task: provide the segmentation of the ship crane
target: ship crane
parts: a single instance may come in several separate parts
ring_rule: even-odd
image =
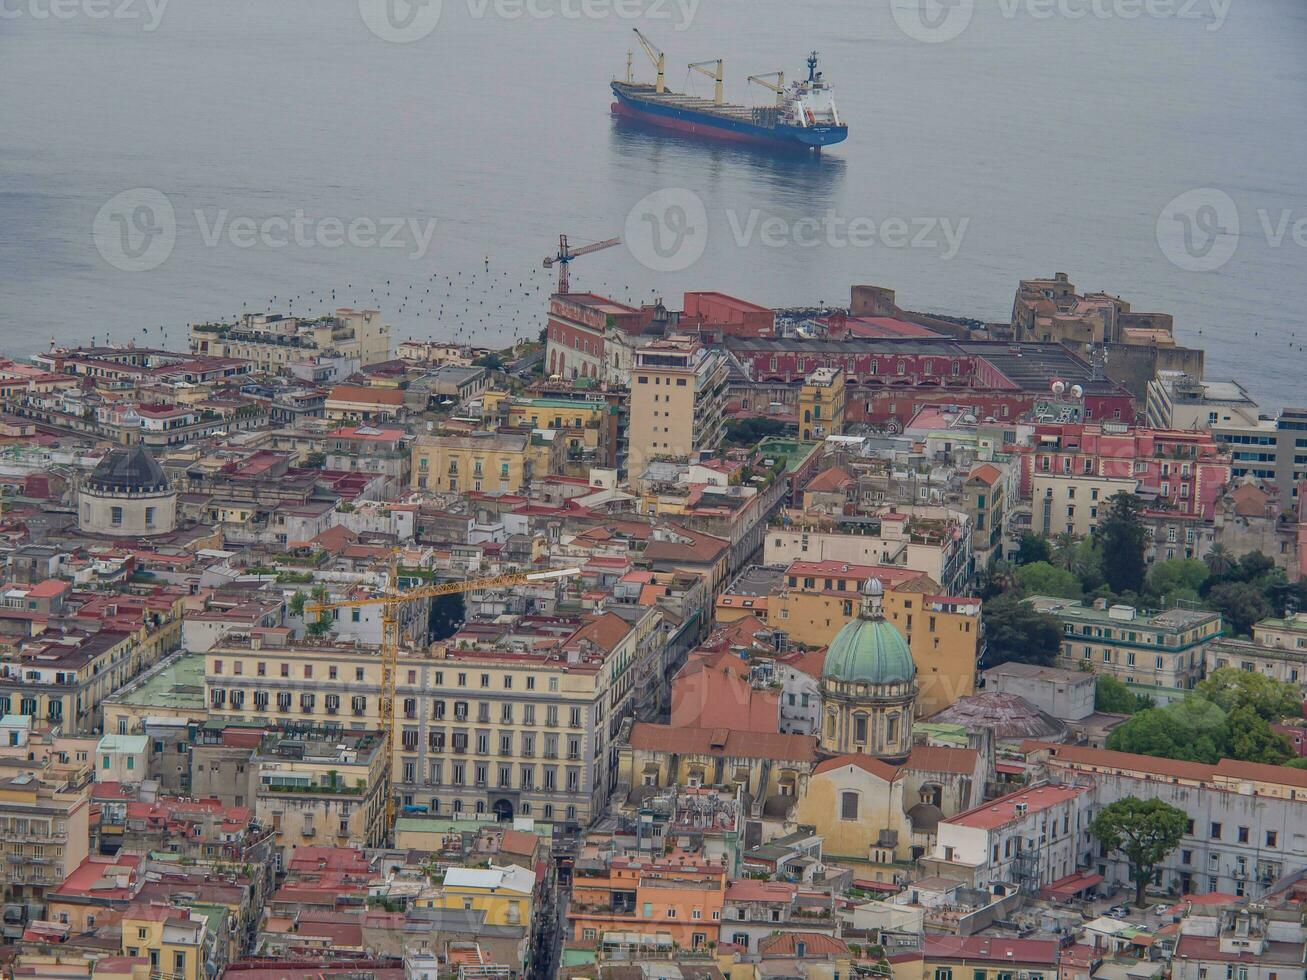
[[[688,64],[689,69],[696,71],[714,80],[714,104],[719,106],[724,103],[723,80],[723,59],[717,59]],[[709,65],[715,66],[714,70],[709,70]]]
[[[640,44],[656,70],[656,76],[655,93],[662,94],[665,90],[665,54],[649,41],[638,28],[632,28]]]
[[[777,94],[777,103],[783,102],[785,82],[785,76],[783,71],[776,71],[748,77],[747,81],[751,83],[755,82],[771,90]],[[773,77],[777,78],[774,83],[766,80]]]
[[[575,258],[620,244],[621,238],[614,238],[575,248],[569,246],[567,235],[563,234],[559,236],[559,250],[555,255],[544,257],[543,267],[547,269],[559,265],[557,294],[567,294],[569,290],[569,264]]]
[[[307,602],[304,606],[305,617],[334,610],[375,606],[382,606],[381,678],[379,712],[382,727],[385,768],[388,785],[385,804],[385,836],[388,841],[394,828],[395,812],[395,796],[393,790],[393,759],[395,743],[395,704],[399,641],[399,612],[407,603],[454,594],[558,580],[580,574],[580,567],[530,573],[511,573],[493,577],[432,585],[401,591],[398,586],[398,565],[393,555],[388,568],[388,588],[385,594],[371,597],[327,602]]]

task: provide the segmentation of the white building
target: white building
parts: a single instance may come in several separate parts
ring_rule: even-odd
[[[1088,832],[1091,799],[1089,786],[1056,785],[1045,783],[994,800],[939,822],[932,862],[942,876],[966,878],[979,888],[1002,894],[1020,890],[1032,895],[1041,888],[1070,875],[1088,860],[1092,845]]]

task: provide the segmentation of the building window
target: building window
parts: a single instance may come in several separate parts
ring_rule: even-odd
[[[846,791],[841,793],[841,819],[846,820],[858,820],[859,799],[857,792]]]
[[[111,523],[115,526],[121,526],[123,522],[123,510],[121,506],[113,506],[111,509]]]

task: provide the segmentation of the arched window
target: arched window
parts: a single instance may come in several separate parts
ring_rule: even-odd
[[[864,713],[858,713],[854,715],[854,742],[858,744],[865,744],[868,740],[868,716]]]

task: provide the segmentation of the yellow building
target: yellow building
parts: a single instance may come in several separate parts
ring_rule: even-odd
[[[381,846],[385,838],[385,808],[389,786],[382,735],[374,732],[348,732],[309,729],[273,732],[265,737],[251,760],[257,771],[255,814],[261,824],[274,828],[285,866],[296,848],[304,846]]]
[[[85,859],[89,851],[89,782],[78,785],[32,773],[34,763],[24,760],[0,759],[0,850],[8,870],[3,885],[3,902],[41,905],[47,891],[55,888]]]
[[[564,452],[570,456],[598,449],[601,445],[603,428],[610,410],[608,405],[601,400],[587,400],[563,398],[516,398],[503,391],[489,390],[482,394],[483,416],[488,424],[503,425],[515,429],[552,429],[559,432],[564,441]]]
[[[679,337],[654,342],[635,352],[629,408],[629,470],[633,476],[643,472],[648,463],[659,458],[687,458],[697,451],[718,449],[724,434],[723,415],[728,375],[727,363],[720,353],[701,346],[690,338]]]
[[[860,872],[869,872],[874,880],[893,882],[891,865],[911,859],[912,831],[905,812],[903,769],[861,753],[838,756],[820,763],[809,778],[806,793],[798,800],[794,818],[796,824],[812,826],[823,841],[823,857],[828,862]]]
[[[20,658],[15,651],[0,663],[0,715],[19,714],[59,727],[66,733],[88,733],[103,727],[102,701],[180,646],[184,596],[143,598],[106,596],[86,602],[78,613],[89,618],[130,615],[129,608],[135,603],[148,624],[127,630],[110,624],[76,643],[36,658]]]
[[[815,370],[806,378],[799,391],[799,438],[803,440],[822,440],[829,436],[843,434],[846,396],[844,371],[839,368],[822,367]]]
[[[782,587],[768,597],[766,611],[769,628],[786,632],[792,641],[813,646],[829,645],[842,628],[857,616],[864,583],[873,575],[882,581],[884,617],[906,637],[917,671],[917,714],[924,717],[954,703],[960,697],[974,693],[980,634],[980,600],[936,595],[939,586],[924,574],[905,569],[839,563],[795,561],[787,568]]]
[[[534,912],[533,900],[536,878],[532,871],[513,865],[499,867],[493,866],[486,868],[451,868],[446,871],[444,879],[433,892],[423,894],[413,903],[420,908],[437,908],[484,912],[486,925],[522,926],[531,924]]]
[[[411,486],[415,489],[452,492],[498,492],[517,493],[533,476],[531,437],[525,434],[484,432],[465,436],[418,436],[412,445]]]
[[[172,980],[200,980],[206,976],[206,946],[213,940],[208,934],[208,918],[202,914],[178,907],[158,904],[136,904],[125,910],[121,922],[121,951],[123,956],[148,958],[152,976],[168,976]]]

